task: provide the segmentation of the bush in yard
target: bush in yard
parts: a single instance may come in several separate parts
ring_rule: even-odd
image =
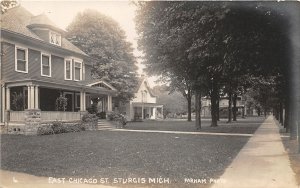
[[[87,130],[97,130],[98,116],[97,118],[96,114],[85,114],[84,116],[83,114],[82,120],[82,124],[85,128]]]
[[[47,125],[43,125],[39,127],[38,126],[37,135],[49,135],[54,134],[54,132],[52,128],[52,125],[50,124],[45,124]]]
[[[84,131],[85,129],[84,125],[82,123],[78,122],[71,122],[65,123],[58,121],[54,121],[54,122],[44,125],[40,126],[37,131],[37,135],[47,135],[64,133],[75,132]]]
[[[66,133],[65,132],[65,130],[63,126],[63,123],[59,121],[53,121],[51,126],[53,130],[54,134]]]
[[[108,115],[108,120],[113,121],[117,123],[117,128],[124,128],[127,123],[127,120],[125,116],[119,113],[113,112],[109,114]]]
[[[65,123],[67,124],[63,124],[63,131],[66,132],[77,132],[84,131],[85,129],[84,125],[80,123],[73,124],[67,123],[69,124]]]
[[[82,121],[85,122],[97,121],[98,119],[98,117],[94,114],[84,114],[82,117]]]

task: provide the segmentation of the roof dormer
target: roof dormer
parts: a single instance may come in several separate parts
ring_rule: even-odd
[[[43,13],[43,14],[38,15],[31,18],[29,25],[27,25],[27,27],[37,34],[39,37],[45,41],[58,46],[61,46],[62,40],[62,35],[66,32],[57,26]]]

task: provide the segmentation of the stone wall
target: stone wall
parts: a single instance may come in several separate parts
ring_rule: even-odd
[[[38,128],[41,124],[41,110],[37,109],[26,109],[25,112],[25,127],[24,131],[25,135],[37,135],[37,132]]]

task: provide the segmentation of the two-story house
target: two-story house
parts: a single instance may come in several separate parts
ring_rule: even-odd
[[[138,84],[135,90],[134,98],[129,102],[124,105],[120,105],[118,111],[126,116],[129,121],[135,121],[147,119],[154,119],[163,118],[163,105],[159,104],[158,105],[156,101],[156,97],[153,93],[145,76],[140,76]]]
[[[227,117],[228,113],[229,99],[227,96],[221,96],[219,100],[219,113],[220,117]],[[206,117],[210,117],[211,115],[211,101],[209,97],[202,97],[201,100],[202,107],[201,108],[201,116]],[[238,111],[238,115],[246,115],[245,112],[244,107],[244,103],[241,96],[238,96],[236,106]],[[232,106],[233,108],[233,103]]]
[[[25,111],[32,109],[39,109],[42,121],[65,120],[79,120],[81,115],[91,104],[91,98],[97,98],[105,104],[105,111],[112,111],[112,98],[117,92],[115,88],[101,80],[96,81],[92,79],[92,60],[85,53],[75,46],[65,38],[65,31],[56,26],[45,14],[34,16],[20,5],[10,9],[1,16],[1,53],[0,76],[1,82],[0,99],[1,103],[0,114],[0,120],[1,124],[24,124],[25,118]],[[57,112],[57,99],[61,96],[67,97],[67,105],[64,112]]]

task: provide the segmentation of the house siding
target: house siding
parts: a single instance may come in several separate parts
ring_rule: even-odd
[[[91,81],[92,79],[92,67],[90,66],[85,65],[85,80],[87,81]]]
[[[2,58],[2,70],[3,76],[2,74],[3,80],[14,80],[22,78],[23,75],[24,77],[24,73],[20,73],[15,71],[15,45],[7,43],[2,43],[2,49],[3,53]]]
[[[41,51],[31,49],[26,46],[22,45],[24,47],[28,49],[28,73],[23,73],[15,71],[15,45],[7,42],[1,42],[1,46],[3,50],[3,55],[1,56],[2,64],[2,79],[5,81],[11,81],[27,79],[36,78],[38,79],[43,78],[42,80],[54,81],[57,80],[61,81],[65,84],[69,84],[71,82],[77,82],[74,79],[74,66],[72,69],[73,80],[65,80],[64,75],[64,62],[65,58],[54,55],[51,54],[51,78],[47,77],[41,76]],[[91,80],[91,66],[86,66],[85,68],[83,67],[83,75],[82,80]],[[85,66],[84,61],[83,66]],[[86,71],[84,75],[84,70]]]
[[[51,58],[52,73],[52,77],[59,80],[64,80],[64,58],[52,55]]]
[[[28,50],[28,74],[26,74],[26,78],[28,78],[37,77],[41,75],[41,52],[35,50],[29,49]]]
[[[28,48],[28,73],[23,73],[15,71],[15,45],[7,43],[2,43],[2,49],[6,49],[2,57],[3,71],[3,80],[9,81],[26,79],[27,78],[31,78],[31,77],[40,75],[40,52]]]

